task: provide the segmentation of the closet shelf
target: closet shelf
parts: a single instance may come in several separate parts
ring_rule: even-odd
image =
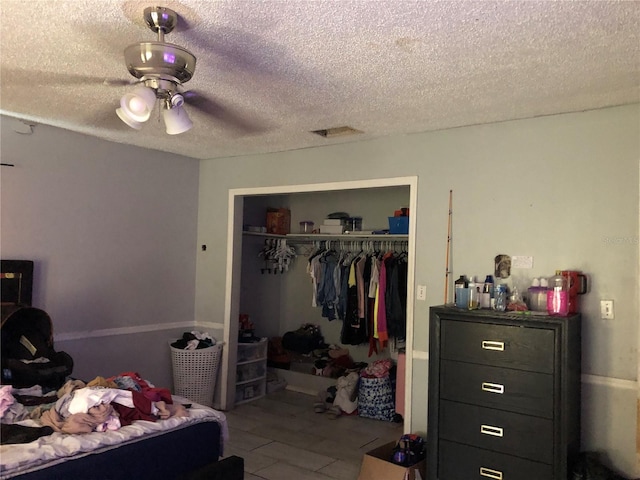
[[[383,241],[394,240],[407,240],[409,235],[403,234],[337,234],[289,234],[283,235],[243,231],[243,235],[250,236],[257,236],[265,238],[276,238],[313,241],[318,240],[364,240],[362,239],[371,240]]]
[[[255,236],[267,238],[286,238],[286,235],[274,234],[265,233],[259,232],[244,231],[242,232],[244,236]]]

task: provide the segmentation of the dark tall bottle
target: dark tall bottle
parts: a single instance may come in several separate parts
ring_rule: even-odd
[[[461,275],[459,279],[454,282],[454,297],[455,305],[460,308],[467,308],[468,300],[468,282],[465,276]]]
[[[494,295],[494,284],[492,275],[486,275],[486,276],[481,297],[481,308],[491,308],[491,299]]]

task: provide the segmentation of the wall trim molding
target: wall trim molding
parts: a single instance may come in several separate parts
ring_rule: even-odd
[[[127,327],[69,332],[54,335],[54,342],[60,342],[78,340],[90,338],[96,338],[121,335],[127,335],[160,331],[166,330],[181,329],[189,330],[199,328],[204,328],[216,330],[224,330],[224,324],[212,322],[175,322],[171,323],[156,324]],[[637,381],[589,374],[582,374],[581,379],[582,383],[605,386],[612,388],[617,388],[635,390],[639,390],[639,385]],[[416,360],[428,361],[429,355],[428,351],[412,350],[412,358]]]
[[[195,324],[195,328],[206,328],[214,330],[222,330],[224,329],[224,325],[223,323],[211,322],[201,322],[197,321]]]
[[[413,350],[412,354],[413,358],[413,359],[422,360],[428,361],[429,357],[429,353],[427,351],[423,351]]]
[[[60,342],[78,340],[90,338],[96,338],[112,336],[137,334],[142,333],[154,332],[166,330],[179,329],[191,330],[202,327],[221,330],[224,328],[224,324],[211,322],[174,322],[172,323],[155,324],[125,327],[121,327],[106,329],[102,329],[62,333],[54,335],[54,342]]]
[[[638,390],[638,382],[634,380],[629,380],[612,377],[608,377],[588,374],[582,374],[581,379],[582,383],[598,385],[614,388],[628,389],[633,390]]]

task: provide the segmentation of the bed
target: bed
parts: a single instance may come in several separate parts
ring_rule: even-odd
[[[34,431],[43,425],[38,419],[22,419],[12,424],[23,427],[11,427],[11,417],[3,413],[3,443],[0,447],[0,479],[33,480],[44,480],[78,478],[87,479],[171,479],[222,478],[231,480],[242,479],[242,462],[235,462],[229,467],[231,457],[219,462],[228,434],[226,418],[223,412],[195,403],[184,397],[172,396],[173,402],[187,406],[187,417],[173,416],[155,421],[137,420],[130,424],[113,430],[76,434],[56,432],[45,434],[32,441],[22,443],[6,444],[6,427]],[[1,260],[2,299],[3,307],[11,300],[22,305],[31,305],[33,262],[20,260]],[[227,463],[225,476],[219,476],[220,466]]]

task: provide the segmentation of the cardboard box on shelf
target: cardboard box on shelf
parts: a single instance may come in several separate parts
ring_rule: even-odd
[[[290,233],[291,214],[289,209],[281,208],[267,208],[267,216],[266,220],[267,228],[267,233],[272,234],[286,235]]]
[[[390,461],[392,457],[396,442],[391,442],[367,452],[364,456],[359,475],[358,480],[426,480],[426,460],[423,460],[411,466],[407,467],[395,464]]]

